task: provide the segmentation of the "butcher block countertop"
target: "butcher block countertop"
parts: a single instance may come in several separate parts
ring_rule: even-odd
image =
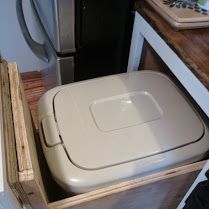
[[[136,9],[143,17],[153,28],[158,34],[180,58],[195,75],[201,81],[205,87],[209,90],[209,28],[194,29],[190,29],[178,31],[175,30],[145,1],[141,0],[136,2]]]

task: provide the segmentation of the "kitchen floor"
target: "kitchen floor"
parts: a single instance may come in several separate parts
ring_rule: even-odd
[[[36,130],[38,130],[38,119],[37,108],[38,102],[41,97],[46,91],[43,84],[44,84],[41,75],[42,74],[38,71],[35,71],[31,72],[21,73],[21,79],[22,77],[23,84],[28,102],[29,106],[35,126]],[[62,199],[66,198],[70,195],[66,193],[65,192],[65,191],[55,183],[51,176],[47,166],[42,152],[39,151],[38,154],[41,164],[40,162],[41,169],[44,174],[44,176],[42,173],[42,177],[45,183],[47,189],[46,189],[48,197],[50,202],[53,202]],[[40,146],[39,142],[37,146],[39,146],[40,148]]]
[[[35,71],[31,72],[21,73],[21,76],[26,94],[26,95],[31,113],[32,113],[32,117],[34,121],[36,129],[38,129],[38,124],[37,109],[37,105],[40,98],[46,91],[44,87],[43,82],[41,78],[41,73],[37,71]]]

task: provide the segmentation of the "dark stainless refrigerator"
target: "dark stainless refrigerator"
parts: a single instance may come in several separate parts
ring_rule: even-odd
[[[22,0],[17,0],[17,10],[19,22],[26,40],[31,48],[37,56],[49,63],[49,68],[44,70],[48,78],[53,78],[56,85],[64,84],[72,82],[113,74],[125,72],[127,71],[128,58],[131,39],[134,16],[134,0],[50,0],[46,1],[40,0],[30,0],[34,10],[34,14],[38,21],[45,40],[44,44],[35,45],[39,43],[34,43],[27,28],[26,24],[24,24],[24,15],[22,9]]]

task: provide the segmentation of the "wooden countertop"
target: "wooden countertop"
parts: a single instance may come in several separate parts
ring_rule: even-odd
[[[209,28],[195,29],[176,31],[156,12],[154,10],[145,0],[140,0],[136,2],[136,9],[153,28],[160,36],[170,47],[180,58],[196,76],[203,84],[209,91]]]

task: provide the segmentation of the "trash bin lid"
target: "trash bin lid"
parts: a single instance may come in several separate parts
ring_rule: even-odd
[[[74,165],[80,168],[90,170],[95,169],[99,169],[145,158],[179,148],[195,142],[201,139],[204,134],[204,126],[189,102],[169,79],[160,73],[148,72],[135,72],[95,79],[67,86],[59,91],[54,97],[53,103],[55,116],[59,134],[70,159]]]

